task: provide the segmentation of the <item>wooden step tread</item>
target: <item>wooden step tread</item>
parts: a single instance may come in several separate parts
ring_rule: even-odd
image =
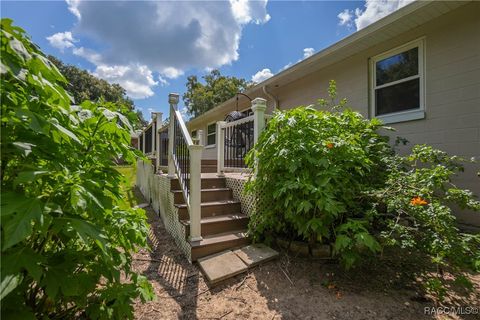
[[[213,188],[209,189],[201,189],[201,192],[207,192],[224,191],[228,191],[231,189],[229,188]],[[171,190],[172,193],[182,193],[182,190],[174,189],[176,190]]]
[[[219,201],[205,202],[201,203],[201,207],[218,206],[218,205],[229,204],[240,204],[240,201],[234,200],[223,200]],[[188,206],[185,204],[176,204],[175,207],[180,208],[185,208]]]
[[[233,214],[228,214],[224,215],[214,216],[205,217],[201,219],[201,223],[204,224],[220,222],[227,221],[231,221],[243,219],[248,219],[248,216],[242,213],[235,213]],[[190,220],[180,220],[181,223],[185,225],[189,225],[190,224]]]
[[[225,180],[225,177],[220,177],[216,176],[216,174],[213,176],[201,176],[201,180]],[[177,181],[180,179],[176,178],[171,178],[170,181]],[[189,175],[187,174],[186,178],[189,178]]]
[[[214,235],[204,236],[202,240],[193,242],[190,242],[192,249],[195,248],[202,247],[215,244],[220,243],[238,240],[247,238],[247,230],[235,230],[237,231],[233,231],[222,233],[216,234]]]

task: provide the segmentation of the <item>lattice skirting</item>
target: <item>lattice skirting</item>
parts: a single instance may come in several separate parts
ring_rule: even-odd
[[[232,190],[234,199],[240,201],[241,205],[242,213],[243,213],[249,216],[258,210],[261,210],[269,206],[269,204],[265,202],[264,197],[262,197],[262,194],[257,194],[255,195],[245,192],[245,187],[248,180],[248,176],[240,175],[233,175],[229,176],[227,172],[226,177],[226,186]]]
[[[174,205],[174,200],[173,195],[170,191],[170,180],[166,174],[154,174],[154,169],[151,163],[140,160],[137,163],[137,179],[136,184],[144,196],[151,204],[155,212],[160,215],[166,229],[184,253],[187,259],[191,260],[191,248],[185,237],[185,227],[179,222],[177,209]]]

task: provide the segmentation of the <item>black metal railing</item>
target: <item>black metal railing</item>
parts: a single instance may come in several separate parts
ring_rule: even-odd
[[[187,198],[187,204],[190,190],[189,178],[190,158],[189,150],[187,141],[182,131],[180,123],[176,115],[173,120],[174,122],[174,132],[173,157],[180,184]]]
[[[155,140],[154,137],[153,123],[145,132],[145,147],[144,145],[145,150],[144,153],[147,154],[153,152],[154,140]]]
[[[224,130],[224,168],[246,168],[245,157],[248,152],[254,145],[254,121],[252,116],[251,116],[226,124],[222,130]]]
[[[168,166],[168,146],[169,142],[168,135],[168,126],[167,129],[165,129],[159,133],[160,139],[160,148],[159,152],[160,160],[160,166]]]

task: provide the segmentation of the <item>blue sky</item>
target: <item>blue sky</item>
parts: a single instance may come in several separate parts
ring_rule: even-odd
[[[2,1],[1,6],[1,16],[14,19],[15,24],[25,29],[45,53],[54,55],[63,61],[83,68],[108,81],[121,83],[146,118],[150,119],[150,111],[160,111],[166,113],[168,109],[167,98],[169,92],[184,93],[187,75],[196,74],[199,78],[213,68],[219,68],[222,74],[260,81],[290,65],[330,45],[404,5],[411,0],[382,1],[259,1],[251,2],[240,0],[205,2],[159,2],[93,1],[70,0],[66,1]]]

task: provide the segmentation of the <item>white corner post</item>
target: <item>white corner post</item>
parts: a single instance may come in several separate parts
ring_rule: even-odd
[[[265,127],[265,111],[267,107],[266,103],[266,99],[260,98],[255,98],[252,102],[252,108],[251,108],[254,114],[254,144],[256,144],[258,140],[260,135],[264,129]],[[258,160],[255,156],[254,162],[255,160],[255,170],[254,174],[256,177],[258,165]]]
[[[159,129],[161,128],[162,120],[162,113],[160,112],[156,112],[154,113],[156,122],[155,131],[155,139],[156,145],[155,149],[156,161],[156,166],[157,172],[159,172],[160,164],[160,136]]]
[[[190,226],[190,241],[198,241],[202,240],[201,231],[201,161],[202,155],[203,145],[189,145],[190,161],[190,192],[189,196]]]
[[[267,101],[268,100],[261,98],[255,98],[252,102],[252,106],[251,108],[254,114],[254,143],[256,143],[261,133],[265,127],[265,111],[267,107],[266,103]]]
[[[217,154],[217,176],[222,177],[224,177],[224,150],[225,142],[224,144],[225,136],[225,132],[223,128],[223,126],[227,123],[224,121],[218,121],[216,127],[216,134],[217,140],[216,138]]]
[[[168,177],[172,179],[176,177],[175,175],[175,171],[173,155],[174,143],[174,133],[175,113],[176,112],[179,99],[179,95],[176,93],[170,93],[168,97],[169,97],[170,112],[169,119],[169,129],[168,134],[169,138],[168,147]]]

